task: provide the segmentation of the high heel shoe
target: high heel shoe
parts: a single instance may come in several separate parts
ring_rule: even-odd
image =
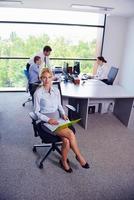
[[[69,169],[65,169],[65,168],[61,160],[59,162],[61,166],[61,168],[67,172],[68,173],[72,173],[73,171],[71,167]]]
[[[87,162],[83,165],[81,165],[83,168],[88,169],[90,168],[90,166]],[[77,156],[75,156],[76,159],[79,163],[79,160]]]
[[[91,167],[89,165],[86,161],[85,165],[81,165],[83,168],[88,169]]]

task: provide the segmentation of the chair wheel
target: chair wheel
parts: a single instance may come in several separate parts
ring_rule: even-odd
[[[41,162],[39,165],[40,170],[41,169],[43,168],[43,164]]]
[[[23,103],[22,106],[25,107],[25,103]]]
[[[33,152],[36,152],[37,151],[35,145],[33,148]]]

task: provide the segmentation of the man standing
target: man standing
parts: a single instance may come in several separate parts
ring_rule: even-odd
[[[29,70],[30,65],[34,64],[34,58],[35,56],[39,56],[41,59],[41,61],[42,65],[40,69],[41,71],[41,68],[46,67],[50,68],[51,69],[50,63],[49,56],[52,50],[53,49],[49,46],[45,46],[43,49],[43,51],[39,52],[33,57],[29,60],[26,66],[27,70]]]

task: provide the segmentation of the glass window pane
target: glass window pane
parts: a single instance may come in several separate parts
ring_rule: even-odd
[[[1,19],[0,26],[1,27],[0,34],[0,87],[13,87],[17,88],[24,87],[26,82],[25,77],[23,71],[27,62],[30,57],[35,55],[38,51],[42,51],[43,47],[46,45],[50,45],[53,50],[50,57],[52,65],[52,67],[59,66],[63,66],[64,62],[68,62],[69,66],[74,66],[74,61],[79,60],[80,64],[81,72],[86,73],[92,73],[93,65],[95,58],[100,55],[102,42],[102,38],[104,25],[104,15],[100,14],[84,12],[57,11],[30,9],[26,9],[0,8]],[[9,59],[4,59],[1,57],[6,57]],[[16,57],[21,59],[13,59]],[[14,23],[10,22],[14,20]]]
[[[30,57],[37,52],[42,50],[44,45],[48,44],[52,47],[53,51],[52,52],[51,57],[61,57],[66,58],[64,57],[75,58],[94,58],[100,54],[100,48],[101,48],[103,28],[77,26],[57,25],[44,25],[22,24],[8,24],[1,24],[0,41],[0,48],[1,46],[0,56],[9,56],[7,57],[16,56],[20,56]]]
[[[24,75],[23,70],[24,70],[26,61],[25,60],[17,59],[18,60],[14,59],[0,59],[0,87],[8,87],[23,88],[21,87],[25,88],[26,86],[26,82],[27,82]]]

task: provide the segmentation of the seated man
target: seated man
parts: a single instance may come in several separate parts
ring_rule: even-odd
[[[43,83],[41,87],[37,89],[34,95],[34,111],[37,116],[40,120],[50,124],[53,125],[57,125],[59,117],[63,118],[65,120],[69,119],[68,118],[65,114],[65,112],[61,104],[61,99],[59,90],[52,85],[53,75],[53,74],[50,69],[46,68],[44,68],[41,74],[41,79]],[[76,137],[72,131],[72,130],[67,127],[67,128],[62,129],[49,133],[52,134],[57,135],[62,138],[60,139],[63,141],[62,146],[61,153],[62,151],[62,157],[60,161],[60,164],[63,169],[67,172],[73,172],[68,161],[67,163],[67,158],[70,147],[71,148],[75,154],[76,158],[82,167],[87,169],[89,168],[89,164],[87,163],[85,159],[82,155],[78,147]]]
[[[35,56],[34,59],[34,64],[31,65],[29,69],[29,90],[32,97],[33,100],[33,95],[38,86],[41,82],[39,79],[39,68],[41,64],[41,58],[39,56]]]

